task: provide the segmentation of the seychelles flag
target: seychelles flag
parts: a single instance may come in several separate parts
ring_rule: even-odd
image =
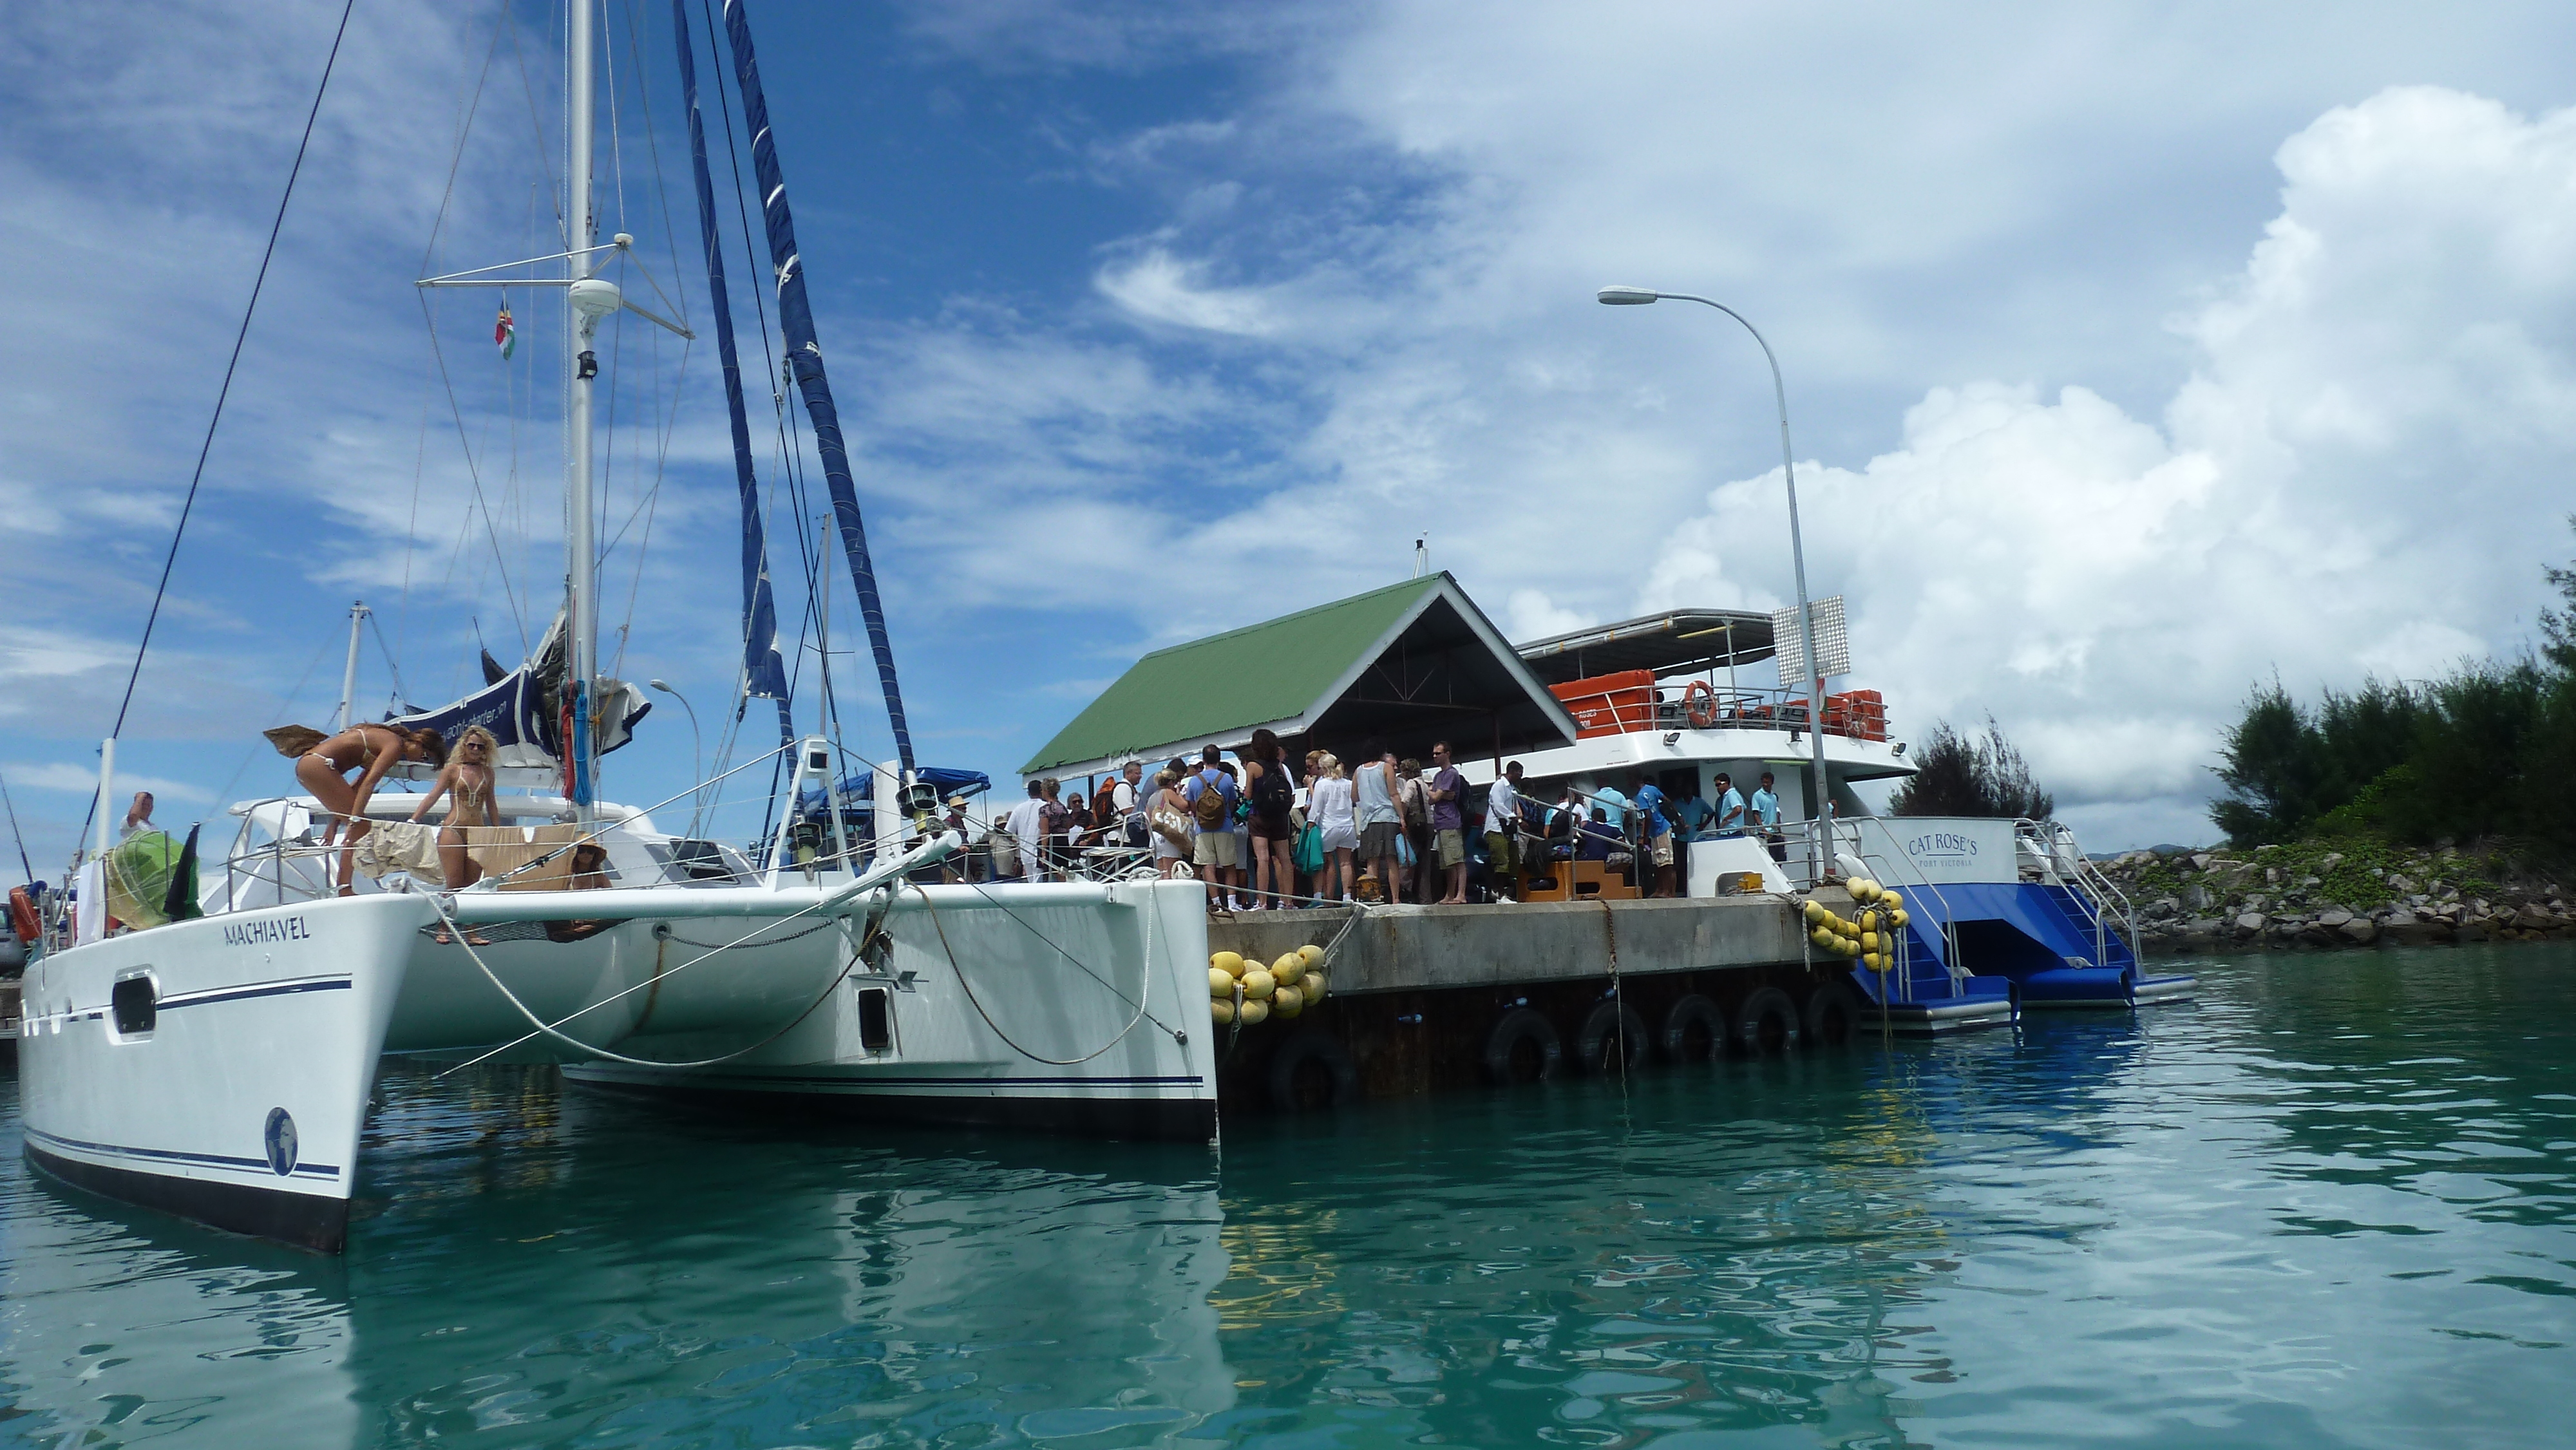
[[[500,308],[494,332],[494,340],[502,358],[505,362],[512,357],[515,347],[515,328],[510,310],[505,303]]]

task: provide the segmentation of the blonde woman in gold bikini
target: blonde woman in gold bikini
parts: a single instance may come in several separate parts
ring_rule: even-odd
[[[465,729],[430,792],[421,799],[410,819],[421,822],[443,796],[452,796],[450,813],[439,829],[438,848],[444,882],[451,890],[471,885],[481,873],[469,854],[466,828],[491,826],[497,823],[494,805],[494,777],[492,762],[498,741],[486,728],[476,724]],[[468,941],[475,946],[489,944],[469,933]],[[442,929],[436,940],[443,944],[450,938]]]

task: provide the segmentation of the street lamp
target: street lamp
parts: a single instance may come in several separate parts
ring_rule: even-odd
[[[1607,286],[1598,290],[1597,300],[1604,305],[1623,306],[1651,304],[1660,300],[1692,301],[1715,308],[1743,325],[1759,344],[1773,372],[1792,540],[1797,600],[1809,680],[1809,731],[1812,743],[1812,782],[1810,850],[1810,881],[1822,881],[1831,857],[1826,835],[1830,813],[1823,730],[1825,707],[1822,661],[1816,647],[1814,623],[1807,590],[1784,386],[1776,357],[1759,331],[1737,311],[1709,298],[1630,286]]]
[[[651,678],[647,684],[654,690],[670,694],[682,704],[691,721],[693,750],[692,797],[693,809],[687,837],[695,840],[699,834],[703,807],[704,779],[701,741],[699,726],[693,707],[680,692],[660,678]]]

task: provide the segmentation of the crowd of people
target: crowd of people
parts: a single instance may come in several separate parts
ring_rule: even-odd
[[[1642,895],[1680,895],[1690,840],[1755,835],[1780,859],[1780,803],[1769,771],[1749,796],[1720,773],[1713,802],[1692,789],[1677,799],[1633,771],[1625,788],[1569,782],[1549,801],[1524,792],[1524,767],[1512,761],[1490,785],[1472,786],[1458,771],[1450,742],[1434,743],[1428,764],[1367,742],[1348,760],[1319,748],[1294,761],[1265,728],[1232,760],[1215,743],[1152,770],[1132,759],[1088,800],[1053,777],[1028,780],[1025,797],[995,817],[970,858],[969,876],[1002,882],[1061,880],[1097,873],[1095,862],[1122,873],[1150,859],[1158,876],[1204,882],[1212,912],[1234,912],[1367,902],[1442,904],[1511,898],[1522,875],[1556,861],[1586,860],[1635,871]],[[948,824],[975,840],[962,799],[950,801]]]

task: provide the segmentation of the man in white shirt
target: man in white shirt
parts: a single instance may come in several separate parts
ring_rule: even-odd
[[[1485,828],[1489,877],[1494,890],[1507,893],[1512,890],[1517,868],[1517,839],[1519,819],[1519,799],[1516,788],[1523,772],[1520,762],[1508,763],[1504,772],[1490,787]]]
[[[1128,845],[1140,847],[1146,844],[1142,817],[1139,811],[1141,799],[1141,761],[1131,760],[1124,764],[1121,775],[1112,785],[1110,799],[1120,840]],[[1111,822],[1104,820],[1098,823],[1106,830]]]
[[[1044,834],[1045,801],[1041,782],[1033,780],[1027,784],[1028,797],[1016,804],[1004,818],[1003,828],[1013,839],[1019,862],[1020,879],[1030,882],[1041,881],[1041,850]]]

